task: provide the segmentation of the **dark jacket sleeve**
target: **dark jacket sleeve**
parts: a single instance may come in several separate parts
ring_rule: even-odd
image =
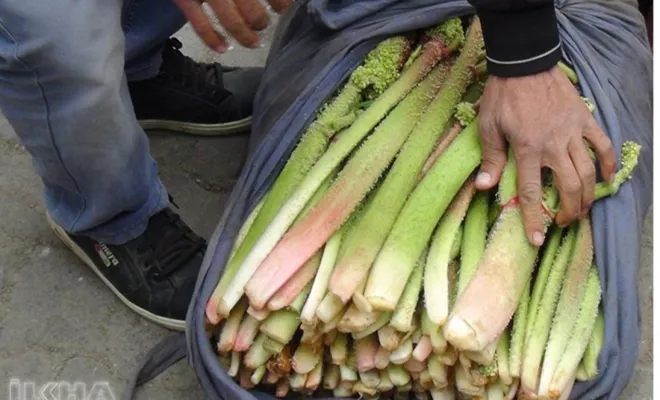
[[[561,59],[561,49],[553,0],[468,0],[476,9],[482,25],[486,50],[489,73],[496,76],[509,77],[532,75],[552,68]]]

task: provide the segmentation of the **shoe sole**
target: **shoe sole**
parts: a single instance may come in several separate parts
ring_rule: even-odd
[[[62,228],[53,221],[50,215],[46,214],[47,220],[51,228],[69,249],[85,263],[120,300],[121,302],[134,312],[149,321],[171,330],[180,331],[185,331],[185,321],[178,320],[159,316],[151,312],[136,305],[130,301],[114,287],[111,283],[101,272],[81,247],[76,244]]]
[[[201,136],[222,136],[235,134],[245,132],[250,129],[252,121],[252,116],[240,120],[226,123],[212,124],[193,123],[170,120],[139,120],[141,127],[145,130],[165,130]]]

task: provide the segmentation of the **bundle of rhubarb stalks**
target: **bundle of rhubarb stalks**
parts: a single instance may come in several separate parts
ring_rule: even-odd
[[[560,201],[550,173],[545,178],[544,208],[547,215],[547,241],[540,249],[528,243],[517,198],[516,165],[511,155],[498,187],[491,192],[475,191],[474,176],[481,162],[478,105],[487,75],[482,34],[479,20],[452,18],[436,28],[386,39],[367,55],[334,96],[320,109],[270,189],[248,217],[239,232],[222,277],[206,306],[207,328],[221,363],[244,389],[256,388],[282,397],[296,393],[318,396],[392,397],[496,399],[567,398],[575,381],[597,377],[597,358],[604,339],[600,281],[595,266],[591,223],[587,217],[563,229],[551,223]],[[622,166],[613,182],[596,184],[596,199],[614,194],[634,169],[640,149],[636,143],[625,143],[621,155]],[[561,64],[570,79],[577,84],[576,73]]]

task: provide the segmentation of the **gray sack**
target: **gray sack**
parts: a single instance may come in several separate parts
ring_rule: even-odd
[[[193,367],[205,392],[210,399],[274,399],[270,395],[242,390],[222,369],[204,332],[205,305],[221,275],[235,236],[250,210],[260,200],[283,166],[301,134],[311,121],[317,108],[325,102],[363,58],[381,39],[400,33],[432,26],[450,17],[474,13],[467,1],[449,0],[307,0],[299,0],[282,17],[271,50],[262,84],[256,98],[249,159],[234,189],[222,218],[209,244],[209,248],[188,315],[186,337],[175,335],[160,343],[149,355],[125,393],[125,399],[131,399],[135,388],[185,356]],[[597,263],[603,288],[605,316],[605,344],[598,361],[600,373],[596,380],[575,385],[572,399],[616,399],[628,383],[637,360],[640,337],[640,315],[637,282],[643,220],[652,198],[652,57],[642,16],[633,0],[556,0],[556,6],[565,59],[578,71],[582,92],[597,104],[596,120],[610,136],[618,152],[625,140],[634,140],[644,147],[633,181],[623,186],[616,196],[597,203],[592,211]]]

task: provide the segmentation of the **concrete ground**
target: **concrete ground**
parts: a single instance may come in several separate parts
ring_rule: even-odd
[[[33,172],[25,149],[18,143],[6,121],[0,117],[0,211],[4,217],[0,230],[0,398],[5,398],[11,378],[36,381],[38,385],[55,380],[92,382],[106,379],[117,399],[140,358],[168,332],[144,321],[125,308],[87,268],[56,239],[45,222],[40,183]],[[208,238],[212,232],[244,161],[246,137],[198,138],[156,132],[150,134],[152,151],[160,165],[162,178],[181,208],[181,214],[197,232]],[[643,400],[652,398],[652,247],[652,213],[646,220],[639,280],[642,306],[643,334],[639,362],[632,380],[621,399]],[[137,399],[179,400],[204,398],[192,370],[184,361],[141,389]],[[262,65],[265,59],[266,49],[247,51],[238,47],[219,59],[228,65]],[[184,50],[195,58],[209,60],[214,56],[204,48],[187,27],[178,34],[185,45]]]

